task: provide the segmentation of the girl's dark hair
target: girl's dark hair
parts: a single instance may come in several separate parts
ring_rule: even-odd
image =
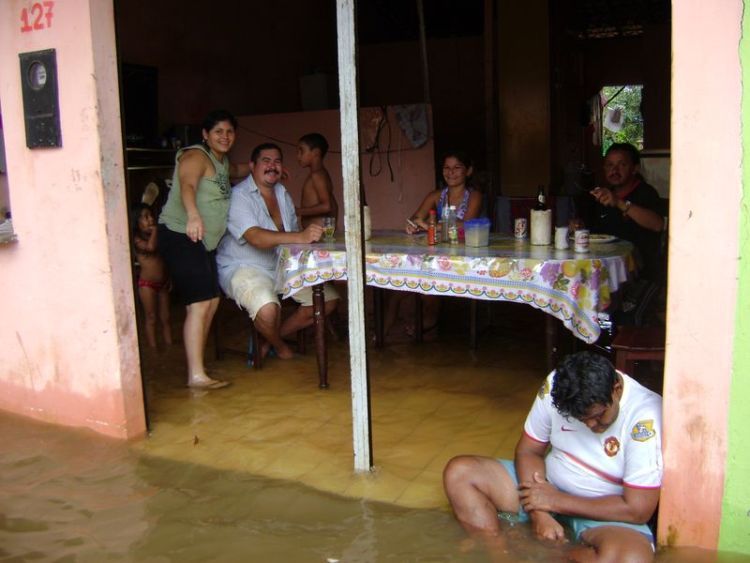
[[[597,405],[609,406],[612,402],[612,395],[617,378],[615,368],[605,357],[591,352],[581,352],[563,357],[556,369],[551,394],[553,405],[562,416],[580,419],[586,416],[592,406]]]
[[[447,158],[453,157],[466,167],[468,173],[469,168],[473,167],[473,163],[472,159],[468,153],[462,150],[450,150],[443,153],[441,157],[439,172],[441,171]],[[472,176],[467,175],[465,188],[471,190],[476,189],[472,180]],[[442,190],[446,185],[441,172],[438,175],[439,180],[438,184]]]
[[[233,114],[225,110],[214,110],[209,112],[202,124],[202,129],[208,132],[218,123],[224,121],[229,121],[235,130],[239,124]]]
[[[456,158],[459,161],[467,168],[467,170],[473,166],[473,161],[469,154],[462,150],[451,150],[446,152],[442,155],[441,162],[441,169],[444,164],[446,159],[450,157]]]
[[[139,202],[132,207],[131,212],[131,228],[134,235],[139,233],[139,227],[138,225],[141,212],[145,209],[150,211],[153,216],[154,212],[152,207],[145,203]]]

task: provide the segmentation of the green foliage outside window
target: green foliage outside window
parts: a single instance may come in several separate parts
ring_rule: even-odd
[[[619,131],[612,131],[602,126],[602,154],[605,154],[610,145],[616,142],[631,143],[639,149],[643,150],[644,125],[641,112],[642,90],[642,85],[626,85],[624,86],[605,86],[600,93],[602,101],[609,101],[603,109],[603,121],[609,109],[619,108],[622,113],[623,128]]]

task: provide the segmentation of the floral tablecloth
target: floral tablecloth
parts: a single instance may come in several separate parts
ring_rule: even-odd
[[[366,244],[366,283],[370,286],[435,295],[444,295],[525,303],[556,317],[579,338],[589,343],[595,342],[601,334],[596,315],[610,305],[612,295],[632,274],[635,267],[631,244],[625,241],[591,244],[591,252],[577,255],[573,250],[557,250],[550,246],[531,246],[528,241],[518,241],[505,235],[491,234],[489,246],[478,248],[445,244],[428,247],[424,235],[412,236],[397,232],[379,231]],[[328,281],[346,279],[346,255],[343,236],[337,242],[280,246],[277,273],[277,290],[287,298],[303,287],[316,285]]]

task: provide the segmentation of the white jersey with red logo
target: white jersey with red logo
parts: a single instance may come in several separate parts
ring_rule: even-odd
[[[558,489],[578,496],[591,497],[623,493],[623,485],[633,488],[660,488],[663,471],[661,444],[661,423],[662,401],[660,396],[644,387],[627,375],[618,372],[623,381],[623,392],[619,404],[619,413],[613,424],[601,434],[594,433],[582,422],[574,418],[564,418],[553,405],[550,391],[554,383],[554,370],[546,379],[537,396],[525,423],[524,430],[527,436],[536,441],[550,444],[551,448],[545,459],[547,479]]]

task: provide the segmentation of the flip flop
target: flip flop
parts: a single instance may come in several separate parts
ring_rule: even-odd
[[[192,389],[201,390],[212,390],[219,389],[227,387],[231,385],[231,381],[216,380],[208,378],[206,380],[192,384],[188,384],[187,386]]]

